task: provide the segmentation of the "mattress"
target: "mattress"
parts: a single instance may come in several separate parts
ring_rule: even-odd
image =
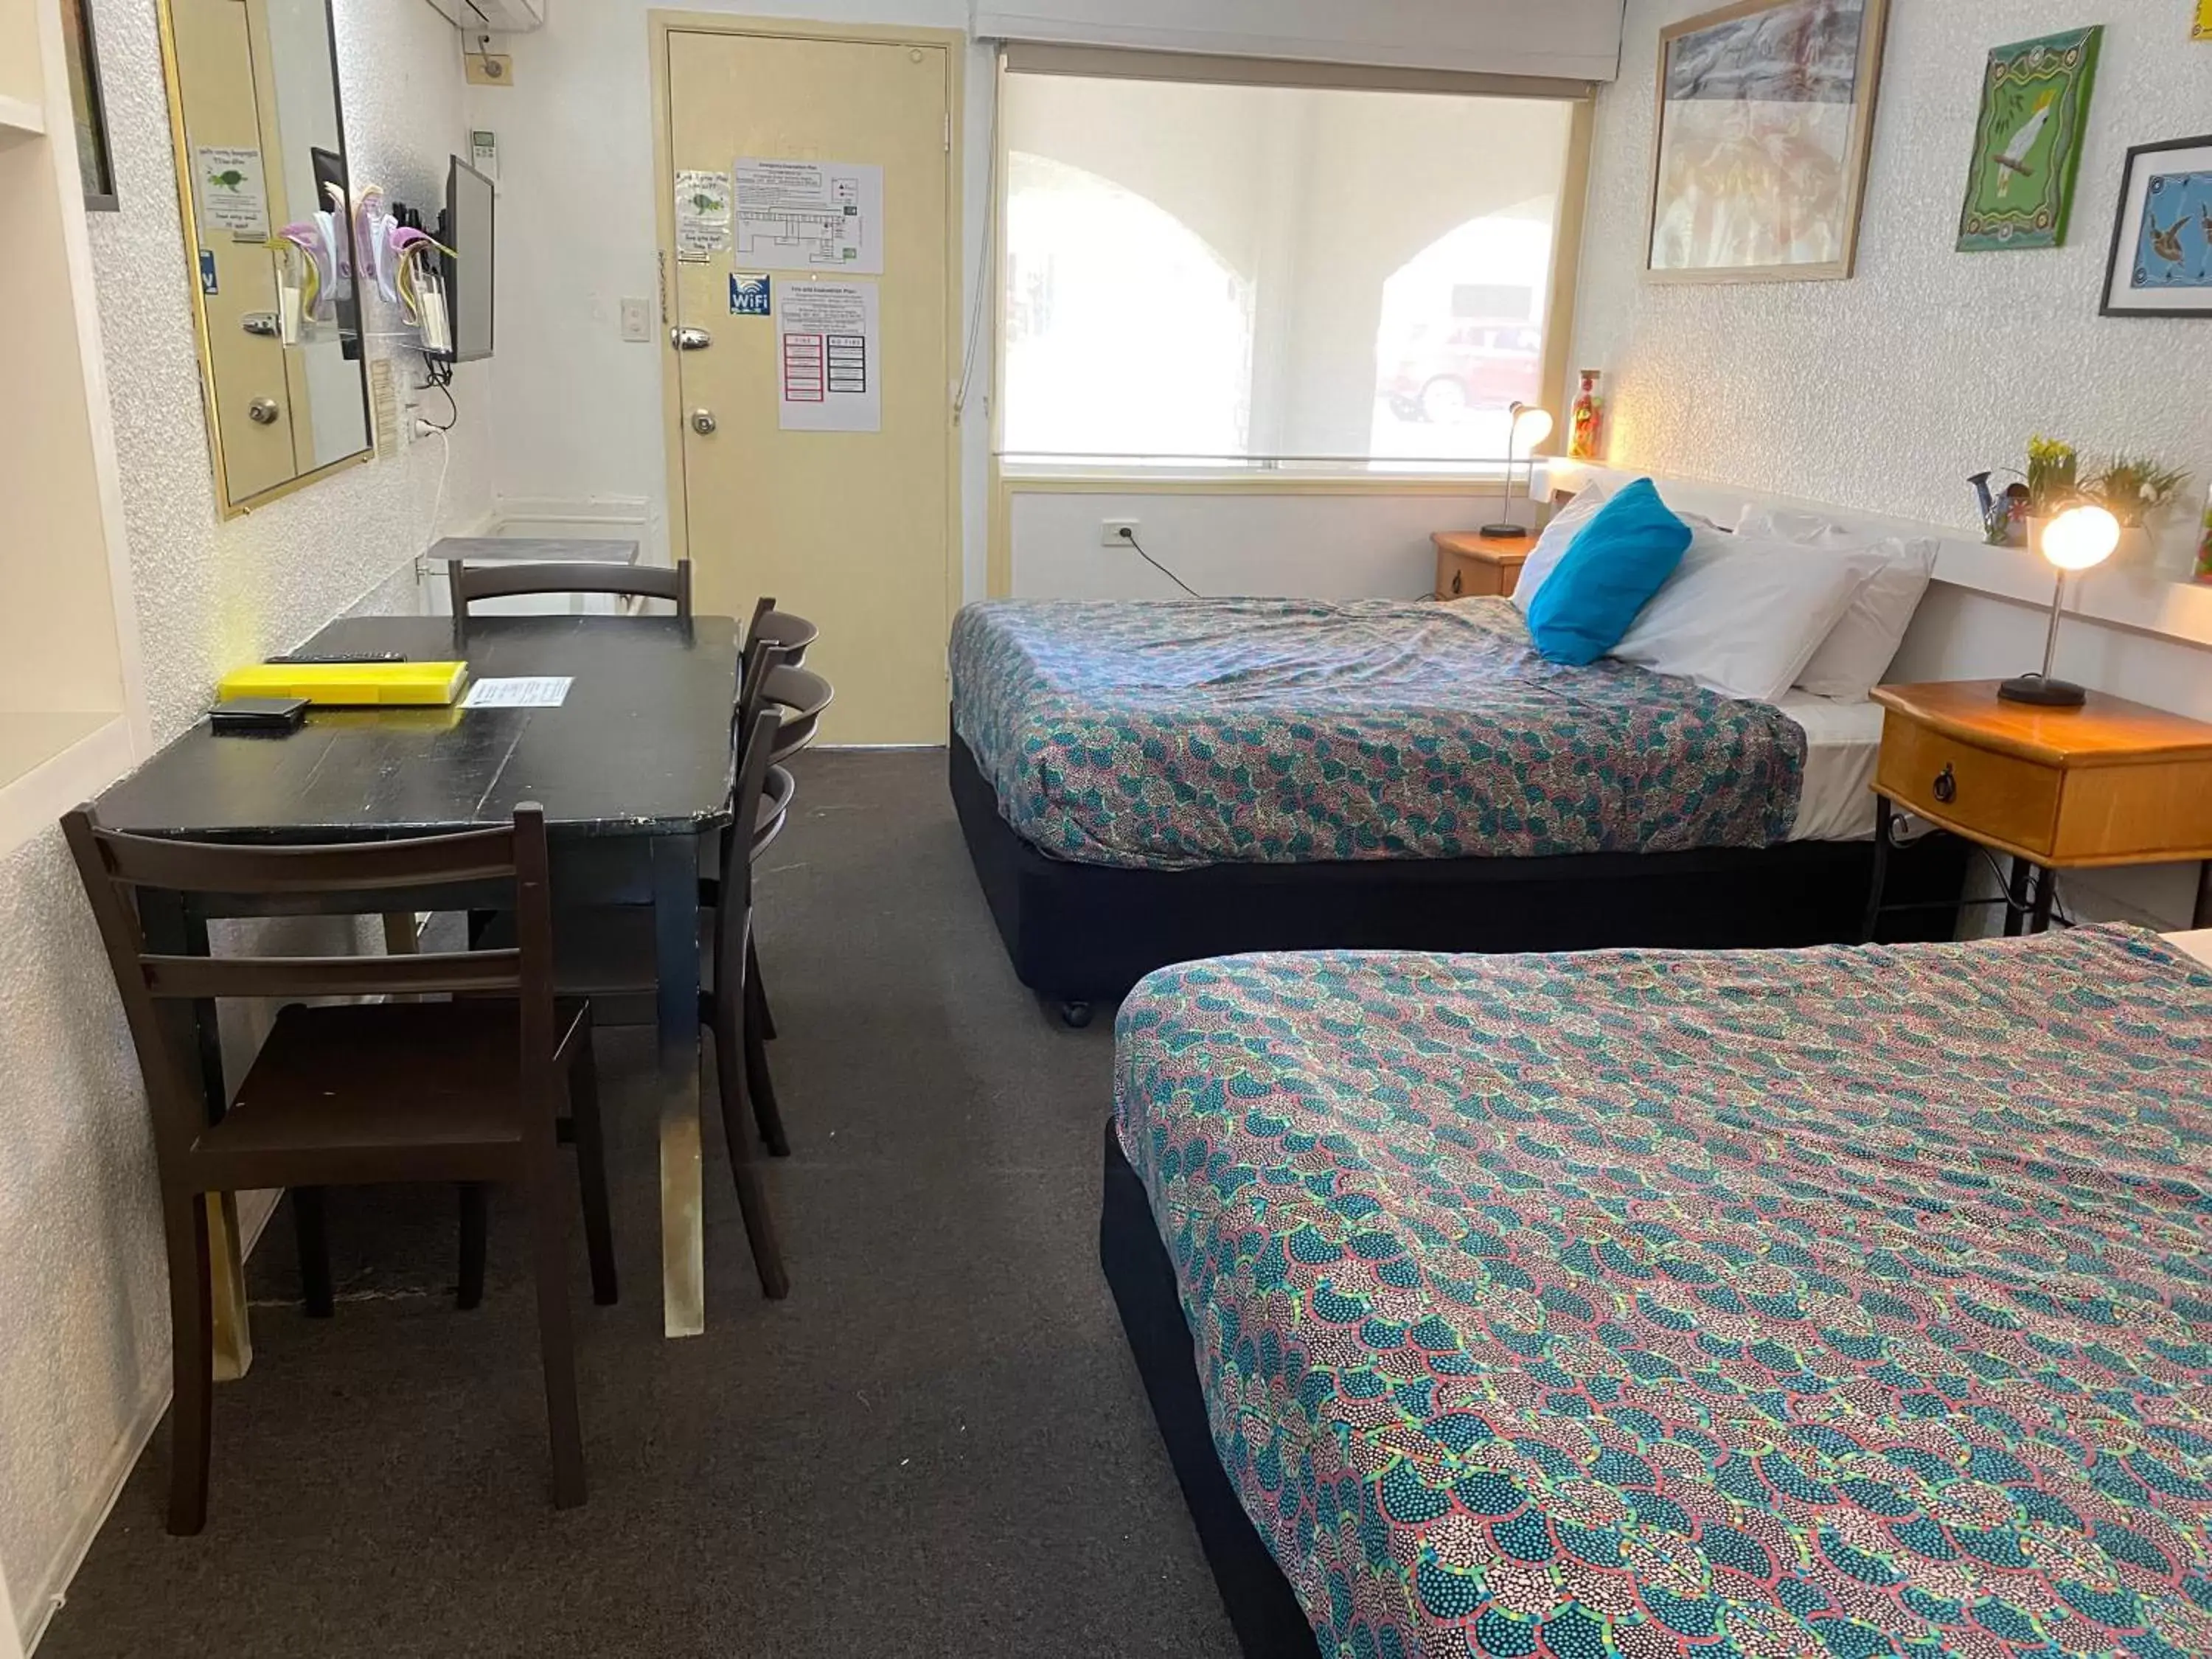
[[[1217,864],[1566,855],[1764,847],[1788,839],[1798,813],[1807,734],[1783,712],[1609,660],[1580,668],[1544,661],[1510,601],[1491,599],[1450,604],[1245,599],[1164,603],[993,601],[963,610],[951,635],[953,720],[1016,832],[1049,854],[1092,865],[1170,869]]]
[[[2212,971],[2148,933],[2101,927],[2010,942],[1750,953],[1601,952],[1577,957],[1317,954],[1218,959],[1154,974],[1125,1003],[1117,1029],[1116,1129],[1173,1261],[1217,1453],[1328,1654],[1513,1656],[1960,1656],[2182,1659],[2212,1652],[2212,1279],[2204,1170],[2212,1144]]]
[[[1883,710],[1871,701],[1842,702],[1793,690],[1772,705],[1800,727],[1807,741],[1797,811],[1789,836],[1793,841],[1847,841],[1866,839],[1872,836],[1876,811],[1871,787],[1876,771],[1883,726]]]

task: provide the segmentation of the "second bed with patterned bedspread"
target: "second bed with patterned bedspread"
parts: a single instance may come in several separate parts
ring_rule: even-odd
[[[1241,862],[1294,863],[1396,858],[1505,857],[1765,847],[1787,839],[1798,809],[1807,744],[1802,728],[1771,706],[1729,699],[1620,662],[1566,667],[1538,657],[1511,603],[1228,599],[1164,603],[994,601],[963,609],[951,635],[953,721],[1017,833],[1051,854],[1079,862],[1154,869]]]
[[[2146,933],[2092,928],[2016,943],[1751,954],[1605,953],[1575,958],[1321,954],[1203,962],[1155,974],[1125,1004],[1118,1030],[1117,1127],[1175,1265],[1218,1453],[1329,1654],[1854,1659],[1868,1655],[2178,1659],[2212,1650],[2212,1260],[2206,1253],[2212,1128],[2212,973]]]

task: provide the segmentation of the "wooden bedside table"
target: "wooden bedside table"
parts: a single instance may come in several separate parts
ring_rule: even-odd
[[[1434,598],[1442,600],[1473,596],[1505,596],[1513,593],[1521,568],[1537,538],[1534,532],[1522,538],[1492,538],[1477,532],[1435,533],[1431,538],[1437,550],[1437,577]]]
[[[1877,825],[1867,937],[1880,910],[1893,817],[1899,808],[2013,858],[2005,904],[2008,937],[2049,925],[2057,870],[2197,860],[2201,863],[2194,926],[2212,926],[2212,725],[2093,690],[2081,708],[2040,708],[1998,701],[1995,679],[1876,687],[1871,696],[1887,710],[1876,777]]]

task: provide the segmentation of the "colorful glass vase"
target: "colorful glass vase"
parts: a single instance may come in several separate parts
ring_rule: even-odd
[[[1571,409],[1570,459],[1583,460],[1600,460],[1603,453],[1604,399],[1597,390],[1601,371],[1586,368],[1579,371],[1580,386]]]
[[[2193,574],[2194,581],[2212,585],[2212,494],[2209,494],[2206,506],[2201,523],[2201,532]]]

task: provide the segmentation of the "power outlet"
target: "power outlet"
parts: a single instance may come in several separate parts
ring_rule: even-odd
[[[645,296],[623,297],[620,302],[620,319],[621,337],[626,343],[650,343],[652,337],[650,302]]]
[[[1140,532],[1140,522],[1133,520],[1109,520],[1101,522],[1100,546],[1121,549],[1133,545]]]

